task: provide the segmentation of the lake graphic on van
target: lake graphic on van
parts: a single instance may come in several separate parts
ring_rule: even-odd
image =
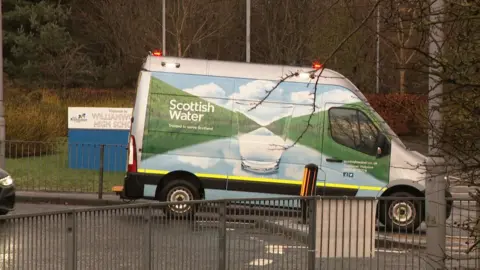
[[[327,85],[318,85],[316,103],[312,107],[314,85],[305,83],[284,82],[259,106],[252,110],[253,106],[264,97],[266,92],[277,84],[272,81],[193,75],[188,75],[188,80],[184,79],[181,74],[154,72],[151,79],[139,170],[148,170],[169,171],[180,170],[224,177],[235,176],[295,180],[301,181],[305,164],[312,163],[319,165],[323,172],[318,174],[319,180],[331,183],[350,184],[358,184],[359,179],[365,184],[380,186],[388,182],[389,157],[377,158],[340,144],[331,138],[327,120],[331,101],[340,101],[342,107],[351,108],[365,106],[355,95],[339,86]],[[324,163],[331,157],[345,161],[341,163]]]
[[[286,141],[266,128],[262,127],[250,133],[238,135],[238,142],[242,169],[259,173],[271,173],[277,171],[279,166],[280,160],[285,149],[286,145]]]
[[[238,141],[242,169],[262,174],[268,174],[276,172],[278,170],[280,161],[283,153],[288,146],[286,142],[287,138],[287,128],[284,128],[283,133],[281,136],[275,134],[263,126],[249,133],[245,133],[238,127],[238,134],[236,138]],[[255,102],[235,101],[233,103],[235,113],[234,120],[234,124],[241,126],[240,117],[243,115],[248,114],[249,109],[255,105]],[[266,103],[265,106],[275,109],[279,109],[281,117],[291,118],[294,106],[290,104],[278,104]]]
[[[142,161],[142,167],[149,168],[153,168],[157,167],[161,164],[162,169],[170,171],[181,169],[199,173],[215,173],[225,175],[231,175],[251,177],[262,177],[262,174],[252,171],[248,171],[241,168],[241,164],[238,140],[220,139],[178,149],[176,149],[163,154],[152,156]],[[276,171],[264,176],[269,178],[280,179],[291,179],[301,181],[304,169],[304,165],[309,163],[313,160],[321,160],[321,154],[314,149],[300,144],[299,144],[283,152],[281,161]],[[384,184],[380,180],[370,177],[367,173],[359,172],[358,177],[366,180],[364,185],[370,185],[375,186]],[[330,167],[326,173],[333,175],[334,171],[341,170],[341,164],[335,164],[334,167]],[[210,152],[212,156],[217,158],[205,157],[204,152]],[[286,143],[291,145],[294,142],[288,139]]]

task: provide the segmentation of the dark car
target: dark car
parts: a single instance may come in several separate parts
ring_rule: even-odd
[[[0,215],[6,215],[6,214],[14,209],[15,201],[15,187],[13,179],[5,170],[1,169],[0,170]]]

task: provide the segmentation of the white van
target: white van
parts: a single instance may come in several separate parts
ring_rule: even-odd
[[[424,197],[425,183],[424,156],[406,148],[380,116],[373,110],[362,93],[345,77],[334,71],[320,67],[316,69],[292,66],[270,65],[167,57],[155,52],[147,57],[139,76],[129,141],[127,173],[120,193],[122,198],[167,201],[184,201],[204,199],[239,198],[260,198],[299,195],[304,166],[309,163],[319,165],[316,195]],[[380,203],[379,220],[392,229],[417,228],[424,218],[424,203],[412,203],[407,200],[397,200]],[[182,215],[193,209],[186,207],[168,207],[167,214]],[[251,109],[268,95],[261,106]],[[291,78],[281,81],[287,74],[296,74]],[[314,97],[315,83],[321,71]]]

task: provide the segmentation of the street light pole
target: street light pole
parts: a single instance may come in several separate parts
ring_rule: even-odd
[[[443,46],[445,37],[442,25],[444,8],[444,0],[432,0],[430,15],[430,32],[429,53],[431,61],[429,69],[429,90],[428,94],[429,102],[429,107],[430,123],[432,127],[429,132],[428,146],[429,145],[428,151],[429,155],[440,155],[440,150],[437,144],[438,133],[441,129],[442,123],[442,116],[439,109],[443,101],[442,94],[443,96],[443,84],[441,83],[441,79],[437,74],[441,72],[441,68],[437,62],[439,62],[443,53]]]
[[[446,173],[445,161],[438,144],[437,140],[442,129],[443,119],[440,109],[443,101],[443,85],[438,74],[442,69],[438,62],[442,59],[445,36],[443,29],[443,14],[445,11],[445,4],[444,0],[431,0],[430,13],[430,29],[429,52],[430,57],[429,78],[429,122],[432,127],[429,131],[428,148],[430,159],[428,162],[427,171],[428,175],[426,183],[426,206],[427,244],[427,269],[431,270],[444,269],[445,265],[444,256],[445,258],[446,234],[446,199],[445,195],[446,185],[445,173]]]
[[[380,5],[378,5],[377,10],[377,22],[376,49],[376,93],[378,94],[380,90],[379,91],[380,85],[380,78],[379,80],[380,74],[380,29]]]
[[[6,135],[5,128],[6,130],[5,123],[6,125],[5,118],[5,114],[3,93],[4,88],[3,79],[3,23],[2,25],[3,20],[2,9],[3,2],[4,1],[0,0],[0,55],[0,65],[1,69],[0,76],[0,168],[5,169],[5,143]]]
[[[166,5],[165,0],[162,0],[162,54],[165,55],[166,49]]]
[[[251,11],[251,0],[246,0],[246,62],[250,62],[250,37]]]

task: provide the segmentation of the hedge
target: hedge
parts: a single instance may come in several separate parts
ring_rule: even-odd
[[[426,95],[393,93],[389,94],[367,94],[366,97],[371,105],[382,117],[398,136],[421,136],[426,134],[427,121],[428,117],[428,100]]]
[[[42,142],[55,140],[66,137],[67,127],[67,106],[80,106],[131,107],[134,101],[135,91],[114,90],[76,89],[61,93],[50,90],[40,90],[32,92],[23,91],[18,89],[6,89],[6,110],[7,140],[31,141],[30,142],[38,141]],[[371,105],[386,121],[398,135],[425,135],[424,126],[427,110],[427,97],[413,94],[395,94],[382,95],[372,94],[366,95]],[[44,147],[28,147],[36,152]]]

